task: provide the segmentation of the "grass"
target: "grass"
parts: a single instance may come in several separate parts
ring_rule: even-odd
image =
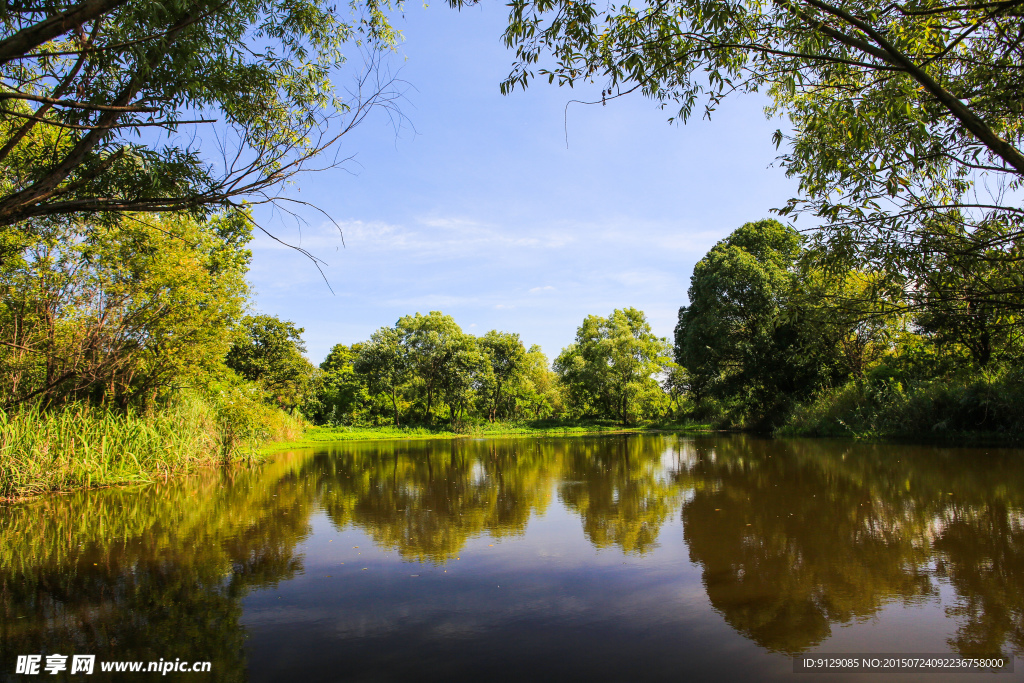
[[[299,433],[300,425],[278,411],[264,406],[250,407],[243,416],[237,401],[220,402],[189,396],[148,415],[119,413],[82,404],[46,411],[35,407],[7,413],[0,411],[0,500],[13,500],[43,493],[109,485],[146,483],[229,461],[234,458],[256,456],[256,449],[264,440],[272,438],[293,438]]]
[[[629,433],[655,431],[708,431],[707,425],[665,423],[648,424],[637,426],[626,426],[610,421],[568,421],[543,420],[530,422],[501,422],[470,425],[456,431],[447,426],[402,426],[354,426],[316,427],[306,430],[297,440],[268,443],[264,448],[264,453],[290,448],[308,447],[328,442],[382,440],[417,440],[467,438],[485,436],[557,436],[608,433]]]
[[[1024,379],[1016,372],[1000,371],[968,377],[928,381],[908,382],[906,386],[896,380],[851,382],[821,395],[815,400],[797,408],[786,424],[775,433],[784,436],[838,436],[873,439],[912,439],[934,441],[976,441],[1014,443],[1024,441]]]

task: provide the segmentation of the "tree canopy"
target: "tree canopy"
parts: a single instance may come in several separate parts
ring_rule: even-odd
[[[304,330],[287,321],[268,315],[245,316],[240,332],[227,354],[225,360],[226,365],[248,381],[257,383],[274,403],[291,411],[303,401],[309,390],[314,371],[313,365],[302,355],[306,350],[301,335]]]
[[[0,383],[6,408],[36,399],[48,404],[87,399],[124,406],[143,403],[173,388],[201,385],[218,372],[235,327],[242,318],[248,290],[244,278],[249,262],[250,225],[236,213],[198,221],[186,215],[136,215],[116,225],[92,226],[73,220],[49,221],[36,235],[22,233],[2,244],[0,263]]]
[[[29,0],[0,8],[0,225],[20,224],[41,217],[89,213],[100,217],[131,211],[203,211],[212,206],[275,200],[272,189],[304,168],[361,119],[369,108],[394,96],[376,70],[376,51],[394,44],[396,36],[384,13],[390,3],[376,0],[352,4],[353,15],[345,17],[323,0],[238,0],[227,3],[199,0],[152,3],[135,0],[82,0],[70,3]],[[345,59],[341,48],[363,51],[366,62],[352,92],[343,97],[331,82]]]
[[[656,376],[668,369],[669,349],[667,341],[654,335],[642,311],[633,308],[615,309],[608,318],[592,315],[587,317],[577,331],[575,342],[561,352],[555,362],[555,369],[566,389],[570,403],[579,414],[599,416],[607,415],[627,424],[659,409],[664,396]]]
[[[800,294],[801,284],[797,266],[802,249],[800,237],[793,229],[769,219],[745,224],[714,246],[695,266],[689,290],[689,305],[680,308],[675,334],[675,359],[686,371],[689,391],[695,400],[710,398],[739,404],[735,407],[752,424],[777,418],[792,398],[804,396],[829,380],[836,366],[836,322],[830,326],[812,324],[816,317],[806,314],[820,304],[820,299],[809,304]]]

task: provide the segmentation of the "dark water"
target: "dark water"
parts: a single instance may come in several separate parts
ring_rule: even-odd
[[[792,656],[817,653],[940,653],[1024,656],[1024,455],[1022,451],[855,444],[806,440],[631,435],[556,439],[507,439],[339,444],[316,452],[288,453],[259,468],[205,474],[143,489],[90,491],[0,509],[0,680],[59,680],[66,675],[15,676],[17,654],[95,654],[98,660],[210,660],[211,673],[130,674],[96,673],[76,680],[424,681],[963,680],[1024,681],[1024,661],[1011,673],[885,674],[794,674]]]

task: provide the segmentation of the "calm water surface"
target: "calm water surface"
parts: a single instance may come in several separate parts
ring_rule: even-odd
[[[598,437],[351,443],[283,455],[256,469],[214,472],[141,489],[80,492],[0,509],[0,680],[59,680],[62,675],[14,676],[16,654],[96,654],[98,660],[211,660],[210,674],[94,674],[78,680],[291,681],[611,681],[1024,680],[1024,660],[1009,674],[793,674],[793,655],[820,653],[942,653],[1024,656],[1024,452],[725,437],[619,435]]]

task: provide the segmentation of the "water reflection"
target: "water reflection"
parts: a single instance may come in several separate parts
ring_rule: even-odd
[[[1021,653],[1024,621],[1024,541],[1021,512],[1024,482],[1017,458],[998,458],[967,450],[869,446],[805,441],[775,442],[741,439],[712,442],[697,441],[678,477],[694,494],[681,511],[691,559],[702,566],[708,598],[732,626],[768,650],[790,653],[804,652],[832,634],[832,625],[868,619],[887,603],[909,604],[937,597],[936,579],[949,579],[959,600],[946,611],[960,624],[956,635],[948,641],[952,650],[964,654],[997,653],[1006,645]]]
[[[306,536],[314,483],[296,475],[297,458],[283,458],[261,470],[237,472],[232,475],[212,473],[141,492],[125,490],[87,491],[5,508],[0,519],[0,585],[3,628],[0,650],[4,675],[13,672],[16,654],[96,654],[98,659],[154,661],[177,658],[215,662],[212,680],[246,680],[240,598],[251,590],[273,585],[301,571],[301,560],[294,553],[297,542]]]
[[[337,528],[342,529],[351,524],[366,531],[382,547],[396,549],[404,559],[442,563],[457,555],[468,539],[486,532],[496,538],[523,534],[531,515],[543,513],[550,502],[551,483],[557,474],[555,449],[552,444],[524,442],[500,443],[462,440],[449,442],[429,442],[353,444],[310,462],[308,475],[321,481],[322,505]]]
[[[213,680],[245,679],[243,596],[294,578],[304,572],[302,543],[311,538],[313,515],[322,512],[335,530],[358,529],[406,562],[443,566],[461,554],[470,540],[483,535],[522,542],[554,504],[578,518],[582,534],[594,548],[616,550],[642,566],[662,546],[682,543],[700,571],[709,605],[737,633],[769,652],[800,653],[822,644],[838,626],[874,619],[884,607],[941,604],[949,621],[948,647],[963,654],[1024,653],[1024,471],[1018,453],[805,441],[769,441],[743,437],[692,438],[649,436],[344,444],[322,452],[283,456],[262,468],[200,476],[143,490],[110,490],[47,498],[0,511],[0,649],[4,674],[11,671],[17,653],[95,653],[99,659],[144,660],[179,657],[214,661]],[[663,531],[673,518],[682,521],[682,535]]]

